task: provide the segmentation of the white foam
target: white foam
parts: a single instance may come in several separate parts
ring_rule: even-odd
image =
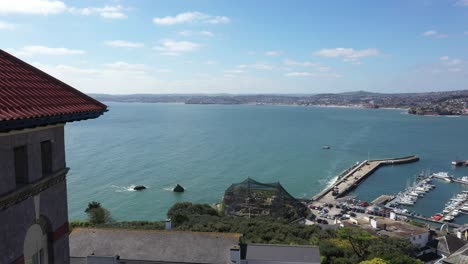
[[[121,186],[111,185],[111,187],[115,189],[115,192],[132,192],[137,191],[133,189],[137,186],[133,184],[132,185],[126,186]],[[146,188],[149,188],[147,185]]]

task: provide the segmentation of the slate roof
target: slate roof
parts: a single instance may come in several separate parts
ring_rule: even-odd
[[[437,246],[437,249],[442,252],[443,252],[447,255],[449,255],[455,252],[465,245],[467,242],[458,238],[457,236],[452,234],[449,234],[445,236],[440,238],[439,237],[439,242]]]
[[[70,258],[83,258],[93,254],[96,256],[112,256],[119,255],[121,260],[132,260],[181,263],[229,263],[230,259],[230,249],[239,244],[240,234],[230,233],[190,232],[180,231],[138,230],[86,228],[78,228],[73,230],[69,237],[70,253]]]
[[[107,106],[49,75],[21,60],[0,49],[0,132],[17,129],[88,119],[97,117],[107,110]]]
[[[318,247],[310,246],[298,246],[282,245],[260,244],[245,244],[241,246],[241,263],[250,264],[262,264],[266,263],[285,264],[320,264],[320,253]]]
[[[468,264],[468,244],[467,244],[448,257],[444,259],[443,260],[444,263],[457,264]]]

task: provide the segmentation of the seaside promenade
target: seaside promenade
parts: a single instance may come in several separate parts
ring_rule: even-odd
[[[369,176],[374,172],[381,166],[403,164],[419,161],[419,157],[412,155],[414,156],[410,156],[399,158],[395,158],[372,160],[365,160],[359,163],[359,162],[343,172],[339,175],[337,181],[313,197],[312,200],[317,202],[324,203],[334,203],[335,199],[346,195],[350,191],[358,186],[360,182]]]

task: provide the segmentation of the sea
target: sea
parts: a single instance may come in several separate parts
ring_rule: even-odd
[[[176,202],[186,202],[214,204],[221,201],[225,190],[232,184],[240,182],[249,177],[261,182],[280,182],[291,195],[300,198],[310,198],[336,180],[336,176],[355,163],[364,160],[418,155],[421,161],[411,164],[382,167],[364,181],[351,193],[359,199],[371,201],[382,194],[395,194],[401,191],[422,172],[447,172],[455,177],[468,176],[468,168],[452,167],[451,161],[457,159],[468,159],[468,117],[421,116],[409,115],[403,109],[373,109],[263,105],[202,105],[108,102],[109,111],[97,119],[71,123],[67,124],[65,129],[67,165],[71,169],[67,179],[69,219],[74,220],[86,219],[84,211],[90,201],[97,201],[110,211],[114,219],[119,221],[142,220],[165,220],[167,211]],[[468,190],[468,185],[444,182],[434,179],[435,189],[419,199],[415,205],[407,208],[422,215],[429,216],[442,211],[446,202],[453,196],[463,190]],[[175,193],[171,190],[178,183],[185,188],[185,193]],[[455,219],[455,223],[468,223],[468,215],[461,215]],[[143,191],[133,191],[135,185],[143,185],[148,188]],[[330,149],[322,149],[326,144]]]

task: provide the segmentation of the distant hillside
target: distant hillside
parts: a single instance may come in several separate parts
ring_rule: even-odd
[[[398,108],[411,108],[424,107],[424,109],[431,109],[431,105],[443,103],[443,107],[452,109],[451,104],[452,100],[457,100],[457,107],[459,108],[456,112],[464,111],[464,105],[459,103],[467,101],[468,97],[468,90],[462,90],[458,91],[433,92],[423,93],[402,93],[388,94],[363,91],[358,91],[341,93],[317,94],[310,95],[304,94],[247,94],[243,95],[223,94],[143,94],[121,95],[93,94],[89,95],[101,101],[114,102],[134,102],[157,103],[174,103],[197,104],[271,104],[311,106],[317,105],[324,106],[349,106],[373,108],[385,107]],[[426,111],[413,111],[416,113],[423,113]],[[445,110],[440,112],[444,114]]]

